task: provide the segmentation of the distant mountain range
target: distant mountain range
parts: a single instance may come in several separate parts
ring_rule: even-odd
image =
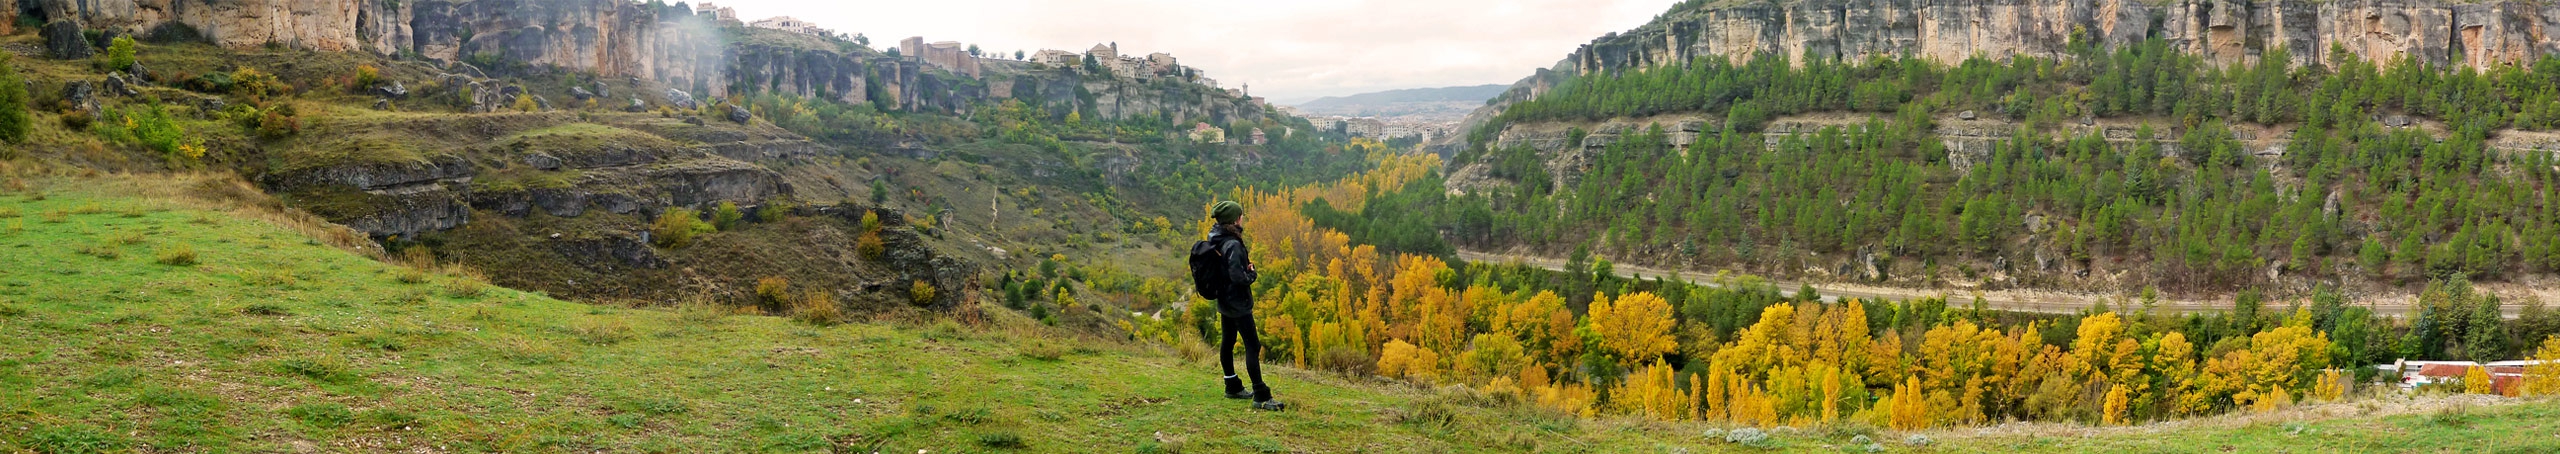
[[[1504,85],[1483,85],[1476,86],[1404,89],[1337,97],[1325,97],[1294,106],[1303,114],[1317,116],[1329,115],[1355,117],[1373,116],[1377,117],[1460,118],[1508,88]]]

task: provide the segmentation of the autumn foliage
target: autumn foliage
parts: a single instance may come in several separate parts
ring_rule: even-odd
[[[1316,225],[1296,209],[1318,199],[1352,213],[1376,188],[1392,188],[1440,170],[1434,158],[1386,156],[1375,170],[1332,185],[1232,194],[1248,208],[1242,223],[1262,277],[1254,288],[1269,362],[1440,384],[1466,384],[1556,412],[1579,415],[1617,414],[1669,420],[1701,420],[1765,426],[1854,422],[1907,430],[2031,420],[2117,425],[2342,398],[2355,364],[2335,364],[2329,323],[2305,310],[2214,332],[2183,328],[2178,319],[2094,309],[2076,317],[1999,318],[1989,312],[1947,308],[1944,300],[1824,302],[1783,294],[1754,279],[1718,277],[1719,287],[1597,278],[1581,287],[1548,285],[1492,265],[1453,265],[1438,257],[1387,253]],[[1196,327],[1202,319],[1167,318],[1161,324]],[[1133,334],[1171,332],[1175,329],[1132,325]],[[2560,356],[2558,340],[2543,355]]]

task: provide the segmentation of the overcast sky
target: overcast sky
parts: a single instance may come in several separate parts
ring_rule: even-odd
[[[1607,33],[1638,27],[1678,0],[912,0],[890,1],[728,0],[713,3],[737,9],[743,20],[789,15],[840,31],[868,35],[873,47],[886,48],[909,36],[976,44],[990,52],[1065,50],[1081,52],[1099,43],[1117,42],[1123,54],[1170,53],[1230,88],[1250,84],[1253,94],[1281,103],[1393,89],[1510,83],[1561,60],[1580,45]]]

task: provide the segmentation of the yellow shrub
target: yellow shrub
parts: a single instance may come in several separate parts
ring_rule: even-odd
[[[885,245],[878,231],[865,231],[857,237],[857,252],[866,259],[878,261],[885,256]]]
[[[918,280],[913,283],[910,293],[913,302],[918,305],[926,305],[931,303],[936,299],[937,295],[938,289],[928,281]]]
[[[789,283],[787,279],[779,276],[769,276],[758,279],[754,288],[755,295],[764,303],[779,306],[789,306],[792,295],[789,292]]]
[[[794,317],[803,322],[821,326],[827,326],[839,323],[843,320],[843,315],[832,293],[818,289],[812,289],[799,298],[794,310]]]

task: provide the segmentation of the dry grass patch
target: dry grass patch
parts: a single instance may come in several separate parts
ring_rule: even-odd
[[[198,257],[196,252],[192,247],[185,244],[170,244],[157,249],[155,262],[163,265],[176,266],[195,266],[198,262]]]

